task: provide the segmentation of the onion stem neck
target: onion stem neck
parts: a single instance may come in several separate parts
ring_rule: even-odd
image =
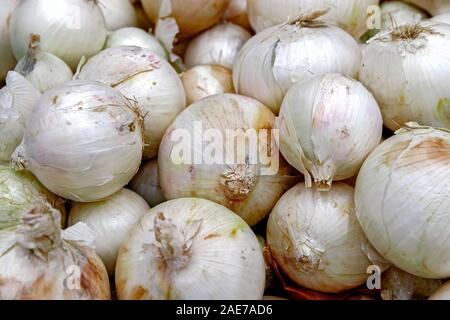
[[[288,22],[287,24],[291,25],[295,25],[301,27],[307,27],[320,26],[325,24],[321,21],[316,20],[329,12],[331,8],[323,8],[321,9],[306,12],[301,14],[295,18],[289,21]]]

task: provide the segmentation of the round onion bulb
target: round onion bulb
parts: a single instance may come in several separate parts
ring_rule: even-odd
[[[22,212],[20,224],[16,227],[1,231],[0,260],[0,272],[2,279],[0,283],[0,300],[109,300],[111,295],[108,274],[101,260],[90,246],[83,232],[85,228],[67,229],[62,233],[59,212],[43,201],[34,204]]]
[[[250,22],[254,30],[258,32],[275,25],[286,21],[290,18],[294,18],[299,15],[312,10],[316,10],[324,8],[329,8],[330,10],[324,18],[327,22],[331,22],[344,29],[357,38],[363,35],[367,30],[367,25],[368,11],[369,7],[379,4],[379,0],[280,0],[248,0],[248,13]]]
[[[229,0],[141,0],[144,9],[152,22],[156,23],[160,18],[171,17],[175,18],[180,30],[181,36],[192,36],[212,26],[218,22],[225,11],[229,3]]]
[[[56,86],[57,85],[70,80],[73,78],[73,73],[67,64],[59,58],[52,54],[40,50],[40,35],[33,34],[30,38],[29,49],[27,55],[21,59],[15,67],[15,71],[21,74],[29,81],[42,93]]]
[[[233,23],[239,25],[249,31],[253,31],[248,18],[247,7],[247,0],[230,0],[229,4],[223,16],[225,20]]]
[[[89,57],[100,51],[104,45],[106,37],[106,30],[104,18],[101,10],[96,1],[82,0],[23,0],[14,12],[11,19],[10,32],[11,46],[16,59],[19,60],[27,54],[30,34],[37,34],[41,35],[41,50],[51,53],[63,60],[74,70],[83,56]]]
[[[234,92],[232,76],[232,72],[230,70],[218,65],[201,65],[192,68],[182,75],[181,79],[183,83],[187,100],[187,106],[199,100],[212,95],[224,93],[232,93]]]
[[[80,202],[89,202],[101,200],[117,192],[129,182],[136,173],[141,162],[143,145],[142,120],[126,99],[116,90],[103,84],[86,81],[75,80],[67,82],[48,91],[36,102],[25,131],[24,140],[13,155],[13,163],[17,169],[25,168],[29,170],[51,191],[65,198]]]
[[[273,112],[278,113],[282,101],[287,91],[294,83],[306,81],[317,75],[334,72],[356,78],[360,65],[361,51],[357,42],[348,33],[337,27],[314,20],[324,11],[318,11],[301,17],[294,21],[270,28],[252,37],[243,47],[234,61],[233,74],[234,86],[238,93],[254,98],[268,106]]]
[[[113,31],[121,28],[128,27],[133,27],[138,25],[138,20],[136,12],[130,0],[97,0],[99,6],[102,12],[105,19],[105,25],[108,30]]]
[[[381,114],[377,103],[371,94],[362,84],[357,81],[338,74],[326,74],[302,83],[294,84],[286,95],[281,108],[280,115],[277,121],[277,126],[280,130],[280,149],[284,157],[291,165],[304,174],[307,187],[311,187],[311,175],[320,190],[329,190],[333,181],[343,180],[356,175],[363,162],[368,155],[381,141],[383,126]]]
[[[220,94],[205,98],[196,102],[179,115],[166,132],[159,151],[158,160],[161,186],[166,199],[173,199],[185,197],[198,197],[214,201],[230,209],[239,215],[251,226],[262,220],[270,211],[282,194],[296,182],[294,170],[280,157],[276,144],[276,133],[273,129],[275,117],[269,109],[257,101],[247,97],[231,94]]]
[[[160,142],[166,130],[176,117],[186,106],[186,99],[183,85],[178,75],[168,62],[155,54],[151,50],[137,47],[114,47],[105,50],[90,59],[82,68],[78,76],[79,79],[99,81],[109,85],[118,90],[126,97],[135,101],[141,113],[144,117],[145,126],[144,135],[145,141],[144,158],[149,159],[157,155]]]
[[[152,207],[156,206],[166,201],[161,189],[159,176],[158,171],[158,167],[157,158],[151,160],[146,163],[142,164],[137,174],[131,181],[129,185],[129,188],[134,191],[138,194]]]
[[[429,297],[429,300],[450,300],[450,281],[449,281],[440,288]]]
[[[199,35],[191,41],[187,49],[184,62],[188,68],[191,68],[198,65],[211,64],[217,64],[231,70],[233,67],[233,62],[236,56],[244,44],[251,38],[251,34],[246,30],[239,26],[231,23],[226,23],[224,24],[219,24]]]
[[[168,60],[168,54],[166,50],[162,45],[157,38],[141,29],[132,27],[128,27],[119,29],[107,36],[106,48],[121,46],[135,46],[148,49],[150,50],[162,58]]]
[[[4,80],[8,71],[14,68],[16,61],[12,52],[10,44],[9,34],[9,30],[11,15],[15,8],[19,4],[20,0],[2,0],[0,3],[0,83]]]
[[[61,222],[64,227],[65,223],[66,212],[64,202],[61,198],[48,191],[30,172],[17,172],[5,165],[0,164],[0,231],[10,227],[17,226],[20,221],[22,212],[31,206],[35,201],[45,201],[60,212],[62,217]]]
[[[450,1],[448,0],[406,0],[406,2],[409,2],[427,11],[434,16],[437,15],[446,13],[450,13]]]
[[[421,300],[426,299],[443,284],[443,280],[427,279],[414,276],[393,266],[392,266],[382,274],[382,279],[381,284],[382,288],[381,295],[384,300]]]
[[[442,14],[432,17],[429,21],[437,23],[443,23],[450,24],[450,13],[445,13],[447,14]]]
[[[422,24],[406,25],[378,35],[374,38],[364,52],[360,74],[360,79],[373,94],[380,105],[385,125],[392,130],[397,130],[408,122],[413,121],[425,125],[450,128],[450,87],[445,84],[450,75],[450,63],[447,56],[442,53],[450,50],[450,25],[423,22]]]
[[[365,237],[356,217],[354,205],[354,189],[342,183],[337,183],[327,192],[321,192],[316,188],[307,188],[304,183],[300,183],[288,191],[283,195],[270,214],[267,229],[267,241],[273,257],[288,277],[301,286],[321,292],[336,293],[348,290],[359,286],[366,282],[368,278],[367,268],[372,265],[377,265],[381,268],[385,268],[387,264],[372,248]]]
[[[95,250],[104,263],[111,277],[114,273],[118,251],[123,242],[126,240],[131,230],[139,220],[149,209],[148,203],[137,194],[132,191],[123,188],[121,191],[107,198],[102,201],[89,203],[73,203],[69,216],[69,226],[74,225],[79,222],[83,222],[96,233],[94,242]]]
[[[265,273],[264,259],[255,235],[248,225],[238,216],[226,208],[208,200],[192,198],[184,198],[166,202],[147,212],[131,232],[129,238],[120,249],[116,269],[116,286],[118,299],[165,300],[226,300],[230,299],[247,300],[261,299],[264,291]]]
[[[450,251],[448,245],[450,234],[450,217],[449,213],[450,201],[450,186],[448,178],[450,174],[450,132],[418,126],[410,123],[410,127],[401,130],[394,136],[388,139],[374,150],[363,165],[357,178],[355,197],[358,218],[367,237],[378,252],[398,268],[422,278],[439,279],[450,277]]]

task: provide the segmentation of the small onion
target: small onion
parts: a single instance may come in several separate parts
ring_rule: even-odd
[[[14,165],[19,169],[26,167],[50,190],[56,194],[75,201],[84,202],[98,201],[117,192],[129,182],[138,170],[142,157],[143,141],[141,120],[129,103],[118,91],[100,83],[76,80],[64,83],[46,92],[36,103],[25,131],[24,140],[12,157]]]
[[[354,194],[353,188],[342,183],[335,183],[329,192],[321,192],[316,188],[308,188],[301,182],[283,195],[270,214],[267,229],[267,241],[273,257],[287,276],[301,286],[321,292],[336,293],[354,288],[366,282],[368,278],[367,269],[370,265],[376,264],[381,268],[385,268],[387,264],[370,246],[360,226],[356,217],[353,198]]]
[[[161,18],[164,18],[169,16],[175,18],[180,30],[182,36],[192,36],[210,27],[219,21],[228,6],[229,0],[141,0],[145,11],[151,20],[155,23]]]
[[[2,0],[0,3],[0,83],[3,81],[8,71],[12,69],[16,62],[10,46],[9,32],[9,28],[11,15],[15,8],[19,4],[20,0]]]
[[[406,2],[409,2],[427,11],[434,16],[437,15],[446,13],[450,13],[450,1],[448,0],[406,0]]]
[[[311,187],[311,175],[321,191],[330,188],[333,180],[343,180],[356,175],[363,162],[368,155],[381,141],[383,127],[381,114],[376,101],[367,89],[357,81],[338,74],[327,74],[322,76],[318,76],[308,81],[293,85],[286,95],[281,108],[280,115],[277,121],[277,126],[280,130],[280,149],[283,155],[290,164],[305,175],[306,186]]]
[[[66,63],[51,53],[42,52],[39,45],[41,36],[33,34],[30,39],[29,50],[26,56],[21,59],[15,67],[15,71],[21,74],[29,81],[42,93],[56,86],[57,85],[70,80],[73,78],[73,73]]]
[[[144,158],[149,159],[157,155],[160,142],[165,131],[177,116],[186,106],[186,99],[183,85],[178,75],[168,62],[147,49],[136,47],[113,47],[103,51],[89,60],[82,68],[78,76],[79,79],[100,81],[117,89],[126,97],[136,101],[141,114],[145,116],[145,128],[144,135],[145,141]]]
[[[74,70],[83,56],[89,57],[100,51],[104,45],[106,37],[106,29],[103,15],[96,1],[86,0],[23,0],[14,12],[11,19],[10,32],[11,46],[16,59],[20,60],[27,52],[30,34],[41,34],[41,46],[42,50],[53,54],[65,61]]]
[[[20,224],[15,228],[0,231],[0,272],[1,276],[0,287],[0,300],[110,300],[110,286],[107,272],[101,260],[89,246],[83,241],[83,237],[75,239],[71,230],[61,232],[59,212],[46,203],[38,202],[23,212]]]
[[[209,64],[215,64],[220,65],[228,69],[232,69],[234,58],[245,43],[251,38],[251,34],[240,26],[230,23],[220,24],[204,32],[192,40],[189,45],[185,54],[185,63],[188,68],[191,68],[198,65]]]
[[[135,46],[148,49],[150,50],[162,58],[168,60],[168,54],[166,50],[158,40],[152,35],[139,28],[127,27],[129,28],[125,28],[119,29],[107,36],[106,48],[121,46]]]
[[[121,191],[99,202],[87,203],[73,203],[69,216],[68,226],[72,226],[79,222],[84,222],[95,234],[95,238],[94,242],[95,250],[104,263],[111,277],[114,273],[118,251],[123,242],[127,239],[130,231],[149,208],[148,204],[138,194],[126,189],[122,189]]]
[[[253,31],[248,18],[247,7],[247,0],[230,0],[229,4],[223,16],[225,20],[233,23],[239,25],[249,31]]]
[[[265,273],[264,260],[255,235],[248,225],[230,210],[210,201],[192,198],[183,198],[164,203],[147,212],[132,231],[129,238],[120,249],[116,269],[116,286],[119,299],[193,300],[261,299],[264,291]]]
[[[450,88],[447,84],[447,80],[450,76],[450,62],[446,53],[450,50],[450,25],[427,23],[423,22],[422,25],[409,25],[396,28],[391,31],[379,34],[374,38],[364,52],[360,74],[360,79],[373,94],[380,105],[383,115],[385,125],[392,130],[398,129],[408,122],[413,121],[425,125],[450,128]]]
[[[212,95],[224,93],[232,93],[234,92],[232,76],[232,72],[224,67],[217,65],[201,65],[193,68],[184,73],[181,78],[186,92],[187,104],[190,105],[199,100]]]
[[[450,300],[450,281],[449,281],[440,288],[429,297],[429,300]]]
[[[426,299],[443,284],[443,280],[426,279],[414,276],[395,267],[391,267],[383,273],[381,285],[382,285],[381,297],[385,300],[413,300]]]
[[[105,19],[105,25],[108,30],[113,31],[121,28],[128,27],[133,27],[138,25],[138,20],[136,12],[130,0],[97,0],[99,6],[102,12]]]
[[[166,199],[174,199],[184,197],[198,197],[214,201],[229,208],[239,215],[250,225],[255,225],[267,215],[283,193],[296,182],[292,168],[285,163],[283,158],[277,159],[267,155],[267,151],[278,158],[278,151],[272,129],[276,118],[269,109],[257,101],[247,97],[231,94],[219,94],[202,99],[193,104],[179,115],[164,135],[159,152],[158,159],[161,186]],[[252,157],[255,161],[246,161]],[[231,139],[231,134],[238,138]],[[253,133],[255,139],[250,141]],[[264,168],[268,171],[263,174]]]
[[[166,201],[161,189],[158,171],[157,159],[153,159],[142,165],[135,177],[132,180],[129,185],[129,188],[137,193],[146,200],[148,204],[152,207],[156,206]]]
[[[450,174],[450,132],[427,128],[421,128],[410,123],[410,127],[403,129],[376,148],[366,160],[359,173],[356,186],[355,198],[358,218],[367,237],[380,254],[400,269],[419,277],[434,279],[450,277],[450,251],[448,245],[450,234],[450,217],[448,209],[450,205],[450,186],[448,178]]]
[[[47,202],[61,213],[62,217],[61,222],[64,227],[66,212],[63,200],[49,191],[29,172],[16,172],[5,165],[0,165],[0,231],[4,229],[18,225],[20,221],[22,212],[32,205],[36,201],[43,201]]]
[[[327,21],[335,23],[359,39],[367,30],[367,10],[370,6],[379,4],[379,0],[308,0],[248,0],[248,13],[250,22],[254,30],[258,32],[277,24],[285,22],[291,18],[311,10],[321,9],[326,7],[331,9],[328,14],[323,18]]]
[[[9,71],[6,80],[6,86],[0,90],[0,133],[1,137],[0,144],[0,161],[9,161],[12,154],[16,148],[21,142],[24,132],[26,123],[32,111],[34,104],[40,97],[40,93],[35,89],[33,85],[17,72]]]
[[[235,59],[233,71],[234,86],[238,93],[254,98],[268,106],[273,112],[278,113],[281,104],[285,94],[294,83],[310,79],[316,75],[332,72],[340,73],[355,78],[359,70],[361,53],[358,43],[348,34],[340,28],[322,23],[314,19],[325,12],[319,11],[306,16],[302,16],[292,22],[270,28],[251,38],[243,47]]]

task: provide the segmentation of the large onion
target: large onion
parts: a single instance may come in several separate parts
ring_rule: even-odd
[[[388,139],[373,151],[362,167],[357,180],[355,198],[358,218],[367,237],[380,254],[397,267],[419,277],[439,279],[450,276],[450,251],[448,246],[450,234],[450,217],[449,213],[450,201],[450,186],[448,178],[450,174],[450,132],[427,128],[410,128],[402,129],[394,136]]]
[[[0,3],[0,83],[3,81],[8,71],[12,69],[16,61],[11,50],[10,44],[9,33],[9,28],[11,15],[17,5],[19,4],[20,0],[2,0]]]

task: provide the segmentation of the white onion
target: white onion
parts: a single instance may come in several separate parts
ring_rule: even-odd
[[[308,11],[326,8],[331,8],[330,12],[323,18],[327,21],[335,23],[353,35],[357,38],[363,35],[367,29],[367,10],[370,6],[379,4],[379,0],[286,0],[248,0],[248,13],[250,22],[254,30],[259,32],[267,28],[286,21]]]
[[[9,28],[11,15],[16,6],[19,4],[20,0],[2,0],[0,3],[0,83],[3,81],[8,71],[12,69],[15,65],[16,61],[11,50],[10,44],[9,33]]]
[[[248,19],[247,6],[247,0],[230,0],[229,4],[223,16],[223,20],[224,19],[240,26],[252,32],[252,28]]]
[[[211,64],[217,64],[231,70],[233,67],[233,62],[235,57],[244,44],[251,38],[251,34],[240,26],[230,23],[220,24],[204,32],[192,40],[189,45],[185,54],[185,63],[188,68],[191,68],[198,65]]]
[[[89,60],[82,68],[78,76],[79,79],[100,81],[117,89],[126,97],[137,102],[137,106],[144,117],[145,125],[144,137],[145,141],[144,158],[148,159],[157,155],[160,142],[165,131],[177,116],[186,106],[186,100],[183,85],[178,75],[168,62],[147,49],[135,47],[113,47],[103,51]]]
[[[104,45],[106,37],[106,29],[103,15],[96,1],[86,0],[23,0],[14,12],[11,19],[10,32],[11,46],[16,59],[20,59],[26,55],[29,41],[30,34],[41,34],[41,46],[42,50],[53,54],[65,61],[74,70],[83,56],[89,57],[100,51]]]
[[[179,115],[164,135],[159,152],[158,160],[161,188],[166,199],[175,199],[183,197],[198,197],[214,201],[229,208],[239,215],[250,225],[254,225],[263,219],[270,211],[282,194],[297,181],[294,170],[281,158],[277,159],[278,151],[272,129],[276,118],[269,109],[254,99],[232,94],[219,94],[197,101]],[[215,143],[211,143],[211,136],[208,140],[208,132],[212,133]],[[250,141],[251,133],[255,134],[257,141]],[[236,133],[237,139],[226,138]],[[265,147],[269,148],[271,157],[268,156]],[[260,134],[266,134],[267,140]],[[208,158],[214,153],[213,159]]]
[[[306,186],[311,187],[311,175],[321,191],[330,188],[333,180],[343,180],[356,175],[363,162],[368,155],[381,141],[383,127],[381,114],[376,101],[367,89],[357,81],[338,74],[327,74],[322,76],[318,76],[308,81],[293,85],[286,95],[281,108],[280,115],[277,121],[277,126],[280,130],[280,149],[283,155],[290,164],[305,175]]]
[[[206,97],[217,94],[234,92],[232,76],[232,72],[224,67],[217,65],[199,65],[189,70],[185,73],[181,77],[185,90],[188,106],[195,102]]]
[[[13,162],[18,169],[24,167],[29,170],[51,191],[66,198],[81,202],[97,201],[109,196],[118,191],[130,181],[137,171],[141,162],[143,145],[142,121],[130,104],[118,91],[100,83],[76,80],[64,83],[46,92],[36,103],[25,131],[24,140],[13,156]]]
[[[353,188],[342,183],[335,183],[329,192],[321,192],[316,188],[308,188],[301,182],[283,195],[270,214],[267,229],[267,241],[273,256],[284,272],[295,282],[307,288],[323,292],[336,293],[354,288],[366,282],[368,278],[367,269],[370,265],[377,264],[382,269],[386,267],[386,262],[373,250],[365,237],[356,217],[353,198],[354,194]]]
[[[228,5],[229,0],[142,0],[142,2],[144,9],[151,21],[155,23],[161,18],[169,17],[174,17],[179,27],[182,36],[192,36],[210,27],[220,20]]]
[[[259,33],[248,41],[239,53],[234,63],[233,72],[234,86],[238,93],[255,98],[269,107],[273,112],[277,113],[284,97],[289,88],[295,83],[310,79],[316,75],[332,72],[340,73],[356,78],[360,64],[360,49],[358,43],[348,34],[341,29],[337,27],[320,23],[313,19],[324,12],[315,12],[309,17],[304,16],[295,21],[282,25],[273,27]]]
[[[102,262],[85,240],[82,225],[61,232],[59,212],[46,203],[40,201],[25,209],[22,214],[20,224],[16,227],[0,231],[0,273],[2,277],[0,284],[0,300],[109,300],[111,295],[108,275]]]
[[[167,60],[168,58],[168,54],[166,50],[158,40],[152,35],[139,28],[127,27],[129,28],[125,28],[119,29],[107,36],[106,48],[121,46],[135,46],[148,49],[154,52],[154,53]]]
[[[450,300],[450,281],[449,281],[440,288],[429,297],[429,300]]]
[[[193,300],[261,299],[264,291],[265,272],[264,261],[256,236],[245,222],[231,211],[210,201],[192,198],[186,198],[166,202],[154,208],[144,215],[119,252],[116,270],[116,286],[119,299],[164,300]]]
[[[6,80],[6,86],[0,90],[0,133],[1,137],[0,144],[0,161],[9,161],[12,154],[21,141],[24,133],[26,123],[32,111],[34,104],[40,97],[40,93],[33,86],[33,85],[17,72],[9,71]]]
[[[118,251],[123,242],[127,239],[130,231],[149,208],[148,204],[138,194],[126,189],[122,189],[121,191],[107,198],[102,201],[90,203],[73,203],[69,216],[68,226],[74,225],[79,222],[84,222],[95,234],[94,246],[96,252],[103,261],[111,277],[114,273]]]
[[[0,165],[0,231],[4,229],[18,225],[21,218],[22,211],[27,209],[36,201],[45,201],[60,212],[62,217],[61,222],[64,227],[65,223],[66,212],[63,200],[50,192],[29,172],[17,172],[5,165]]]
[[[136,12],[130,0],[97,0],[99,6],[102,12],[105,19],[105,25],[108,30],[113,31],[121,28],[128,27],[133,27],[138,25],[138,20]]]
[[[437,15],[450,12],[450,0],[406,0],[406,2],[409,2],[427,11],[433,15]]]
[[[450,216],[448,211],[450,204],[450,186],[448,178],[450,174],[450,132],[426,128],[410,128],[402,129],[394,136],[388,139],[373,151],[362,167],[357,180],[355,198],[358,218],[367,237],[380,254],[400,269],[419,277],[434,279],[450,277],[450,252],[447,247],[450,234]]]
[[[383,115],[385,125],[392,130],[397,130],[410,120],[425,125],[450,128],[450,88],[447,84],[447,80],[450,76],[450,61],[447,54],[450,50],[450,25],[442,24],[432,24],[423,22],[422,25],[409,25],[400,27],[388,32],[377,35],[368,46],[364,52],[360,74],[360,79],[373,94],[380,105]]]
[[[66,63],[51,53],[41,52],[39,44],[41,36],[33,34],[30,39],[29,50],[26,56],[21,59],[15,67],[15,71],[21,74],[29,81],[42,93],[60,84],[73,78],[73,73]]]
[[[162,203],[165,202],[165,198],[163,194],[161,189],[158,171],[157,159],[153,159],[142,165],[138,172],[129,185],[129,188],[137,193],[146,200],[149,205],[153,207]]]

